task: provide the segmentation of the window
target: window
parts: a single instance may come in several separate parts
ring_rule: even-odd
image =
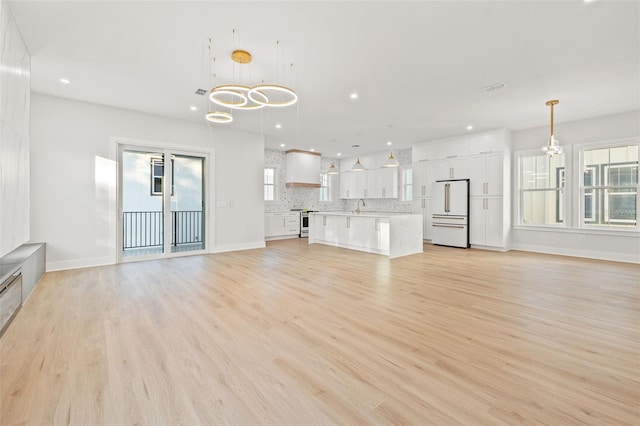
[[[276,167],[264,167],[264,201],[276,201]]]
[[[520,160],[520,223],[536,225],[562,225],[564,221],[565,158],[564,154],[556,155],[552,157],[543,154],[535,155],[521,155]]]
[[[413,188],[412,175],[412,165],[410,165],[401,167],[402,192],[401,197],[402,201],[412,201]]]
[[[164,162],[163,158],[159,157],[151,158],[151,172],[150,193],[152,196],[157,195],[162,195],[163,191]],[[171,162],[172,174],[173,172],[174,160],[172,157]],[[171,194],[173,197],[173,186],[171,189]]]
[[[320,173],[320,179],[321,185],[320,190],[319,201],[324,202],[328,202],[332,201],[331,196],[331,176],[326,173]]]
[[[612,147],[584,149],[581,156],[581,168],[583,175],[581,181],[582,225],[597,226],[636,227],[637,221],[638,162],[638,144]]]

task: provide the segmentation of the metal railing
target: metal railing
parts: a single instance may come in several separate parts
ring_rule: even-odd
[[[162,211],[148,211],[144,212],[123,212],[123,250],[130,249],[152,247],[159,247],[163,245],[164,241],[164,215]],[[202,211],[171,211],[171,245],[174,246],[186,244],[190,244],[202,242],[203,232],[203,228]]]

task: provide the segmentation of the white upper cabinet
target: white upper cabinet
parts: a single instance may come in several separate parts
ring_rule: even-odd
[[[413,146],[412,153],[412,162],[415,163],[423,161],[430,161],[436,159],[436,146],[433,144],[417,144]]]
[[[344,170],[340,175],[340,198],[345,199],[357,199],[362,198],[366,199],[381,198],[398,198],[398,168],[385,168],[381,166],[389,157],[390,151],[359,157],[361,163],[366,169],[358,172],[352,172],[351,169],[356,162],[358,157],[346,158],[341,160],[341,169]]]
[[[504,129],[498,129],[477,134],[471,135],[468,143],[469,155],[485,154],[499,152],[503,152],[509,149],[510,143],[510,134],[508,130]]]
[[[356,198],[356,192],[355,187],[357,186],[357,182],[354,177],[355,173],[348,171],[340,171],[340,198],[345,199]]]
[[[431,190],[433,182],[436,180],[436,161],[421,161],[413,163],[413,198],[417,199],[431,196]]]
[[[469,144],[467,138],[463,138],[458,140],[450,140],[440,143],[436,145],[436,160],[445,159],[450,159],[458,157],[467,156],[469,152],[468,146]]]
[[[461,157],[456,157],[448,159],[436,160],[436,180],[459,179],[464,179],[469,178],[469,158],[465,156]]]
[[[376,198],[398,198],[398,168],[394,167],[395,168],[381,168],[376,170],[376,192],[374,196]]]
[[[504,165],[503,159],[504,155],[501,151],[496,153],[477,155],[470,157],[470,195],[473,196],[499,195],[503,195]]]

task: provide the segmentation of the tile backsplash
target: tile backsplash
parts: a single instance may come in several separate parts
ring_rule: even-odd
[[[340,200],[340,175],[329,175],[331,190],[331,202],[319,202],[320,188],[287,188],[285,184],[286,178],[286,155],[284,151],[265,149],[264,160],[265,167],[269,166],[277,168],[277,202],[265,202],[265,212],[277,212],[288,211],[292,209],[307,209],[323,211],[340,211],[356,209],[357,200]],[[411,212],[411,203],[402,202],[397,199],[367,199],[366,207],[361,210],[370,211],[403,212]],[[394,152],[395,156],[401,164],[411,164],[411,148]],[[327,170],[334,160],[337,167],[341,166],[339,160],[325,157],[321,157],[321,170]]]

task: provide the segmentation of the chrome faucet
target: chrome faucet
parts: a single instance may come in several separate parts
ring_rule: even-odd
[[[363,208],[365,206],[366,206],[364,199],[358,199],[357,204],[358,202],[357,206],[356,213],[359,214],[361,213],[360,206],[360,201],[362,201]]]

